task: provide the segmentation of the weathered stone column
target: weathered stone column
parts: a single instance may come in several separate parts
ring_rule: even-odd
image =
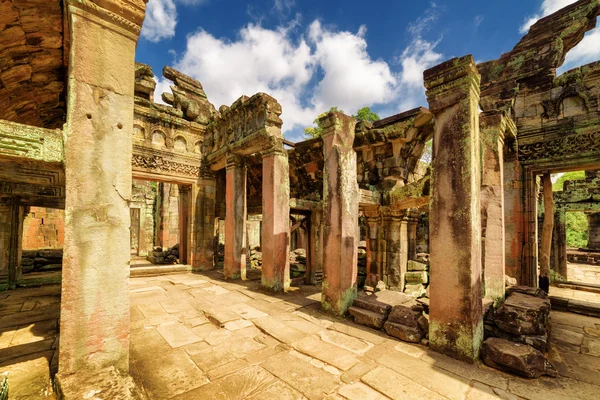
[[[508,137],[505,138],[504,161],[504,197],[505,239],[505,274],[516,279],[520,282],[521,277],[522,257],[521,258],[524,240],[524,210],[523,193],[522,170],[517,158],[517,150],[516,141]]]
[[[566,211],[564,207],[556,207],[554,215],[554,225],[553,244],[552,248],[553,252],[553,269],[566,279],[568,278],[567,255],[566,232]]]
[[[324,309],[338,315],[344,315],[357,295],[358,227],[358,193],[356,154],[353,148],[356,120],[336,111],[320,118],[319,122],[324,130],[323,138],[324,142],[323,200],[324,236],[323,242],[324,252],[323,258],[324,276],[322,291],[322,305]]]
[[[290,267],[289,263],[290,241],[289,200],[289,172],[288,157],[281,144],[281,148],[271,150],[263,154],[262,199],[262,210],[263,214],[262,229],[262,284],[264,288],[274,291],[286,291],[290,285]]]
[[[16,288],[18,281],[21,277],[22,270],[21,267],[21,259],[23,236],[24,212],[24,208],[20,203],[20,198],[14,196],[11,211],[11,221],[10,244],[9,251],[8,274],[8,287],[12,289]]]
[[[246,279],[246,222],[247,218],[246,195],[246,169],[243,158],[233,155],[228,155],[227,159],[226,176],[226,203],[225,236],[224,273],[224,278],[235,279]]]
[[[479,114],[478,110],[480,77],[473,59],[471,55],[450,60],[426,71],[424,75],[430,109],[435,114],[435,126],[433,139],[432,188],[430,223],[431,278],[430,297],[430,348],[456,358],[473,362],[478,358],[483,336],[481,270],[481,242],[480,201],[479,195],[481,182],[480,161]]]
[[[485,297],[496,300],[504,300],[505,290],[504,276],[505,270],[504,187],[504,162],[503,158],[504,148],[504,138],[507,125],[513,126],[512,132],[516,130],[512,121],[500,114],[482,116],[480,121],[482,162],[481,203],[482,225],[484,238],[483,249],[482,270],[483,270]]]
[[[408,260],[416,259],[417,249],[417,235],[418,215],[418,211],[416,216],[414,211],[410,212],[410,216],[408,220],[408,224],[407,228],[408,234]]]
[[[82,398],[93,389],[105,396],[103,389],[110,389],[112,398],[127,398],[131,381],[117,379],[118,373],[127,374],[129,370],[129,334],[130,326],[129,303],[130,219],[129,203],[131,199],[132,173],[131,167],[134,96],[134,62],[136,45],[144,15],[145,2],[130,0],[92,1],[67,0],[65,5],[70,31],[69,73],[65,149],[66,194],[64,255],[62,273],[62,285],[58,385],[65,398]]]
[[[404,276],[407,270],[408,256],[408,223],[407,219],[403,217],[404,212],[392,211],[388,210],[383,217],[386,245],[386,268],[383,274],[383,280],[388,287],[399,289],[401,292],[404,288]]]
[[[310,271],[309,284],[317,284],[318,278],[322,276],[323,272],[323,214],[322,210],[312,210],[310,217],[310,228],[308,242],[310,262]]]
[[[382,219],[379,211],[379,207],[364,207],[363,211],[366,218],[367,228],[367,285],[376,286],[379,280],[382,280],[382,266],[381,259],[383,255],[380,248],[381,248],[383,237],[383,232]]]
[[[587,248],[599,250],[600,248],[600,213],[592,213],[587,215],[588,223],[588,241]]]
[[[200,178],[197,183],[192,187],[192,201],[195,206],[193,212],[193,219],[194,223],[192,239],[192,258],[191,263],[193,269],[202,270],[211,270],[214,268],[215,236],[216,185],[215,175],[207,171],[202,171]]]

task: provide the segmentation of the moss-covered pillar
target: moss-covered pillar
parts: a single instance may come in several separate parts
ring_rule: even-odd
[[[289,185],[289,172],[288,157],[282,145],[263,154],[262,201],[263,218],[262,223],[262,284],[264,288],[274,291],[286,291],[290,285],[290,273],[289,254],[290,250]]]
[[[453,59],[425,71],[424,75],[430,109],[436,117],[433,140],[432,180],[432,194],[430,206],[430,266],[431,281],[430,292],[430,320],[429,341],[432,349],[456,358],[473,362],[478,359],[480,347],[483,340],[481,254],[480,187],[481,183],[480,160],[479,114],[478,110],[480,77],[473,59],[471,55]]]
[[[311,211],[310,218],[310,226],[308,244],[309,249],[308,253],[310,265],[309,272],[310,270],[309,283],[315,285],[316,285],[323,273],[323,214],[322,210],[315,210],[317,209]]]
[[[553,252],[553,267],[554,271],[559,273],[562,277],[566,279],[568,278],[567,257],[566,228],[566,209],[559,204],[555,209],[554,216],[554,229],[552,250]]]
[[[588,224],[588,241],[587,248],[591,249],[600,250],[600,213],[591,213],[587,214]]]
[[[216,191],[216,178],[211,172],[202,170],[200,177],[197,182],[192,188],[192,203],[195,205],[193,211],[193,220],[191,262],[192,268],[198,270],[210,270],[214,269],[215,233]]]
[[[20,203],[20,198],[14,196],[11,211],[11,224],[10,241],[8,267],[8,287],[12,289],[16,288],[18,282],[21,277],[22,270],[21,267],[21,258],[23,237],[24,213],[24,208]]]
[[[243,158],[235,155],[227,155],[226,178],[226,203],[225,234],[224,277],[227,279],[246,279],[246,230],[247,216],[246,193],[246,167]]]
[[[418,211],[412,211],[408,219],[407,232],[408,230],[408,259],[412,260],[416,259],[417,249],[417,237],[418,215]]]
[[[483,249],[482,266],[484,282],[484,293],[485,297],[496,300],[504,300],[505,290],[504,276],[505,272],[505,238],[504,205],[504,140],[507,124],[514,128],[512,121],[500,114],[485,114],[480,117],[482,174],[481,191],[481,202]]]
[[[323,138],[324,142],[323,201],[324,234],[323,243],[324,250],[323,259],[324,278],[322,288],[322,305],[325,310],[337,315],[344,315],[357,295],[357,270],[359,234],[358,227],[358,200],[359,194],[357,180],[357,173],[356,154],[353,148],[356,120],[339,112],[332,112],[320,118],[319,122],[324,130]]]
[[[367,227],[366,254],[367,264],[367,285],[376,286],[379,280],[383,280],[382,265],[382,257],[383,255],[381,250],[384,228],[383,230],[382,220],[378,206],[372,207],[366,206],[362,208],[365,216]]]
[[[97,397],[105,397],[103,390],[110,386],[113,399],[126,391],[118,383],[117,374],[127,374],[129,370],[130,307],[129,296],[130,226],[130,207],[132,180],[132,145],[134,101],[134,70],[136,45],[144,15],[145,2],[133,0],[89,1],[67,0],[65,4],[69,30],[69,74],[64,148],[66,183],[64,257],[63,255],[58,384],[64,398],[85,398],[94,389]]]

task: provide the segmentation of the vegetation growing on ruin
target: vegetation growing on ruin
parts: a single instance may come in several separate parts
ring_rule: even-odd
[[[584,212],[568,212],[566,215],[567,247],[583,248],[586,247],[588,242],[588,222],[587,217]],[[574,172],[568,172],[559,177],[553,185],[553,191],[562,191],[563,189],[564,182],[568,180],[576,180],[585,179],[585,171],[578,171]]]

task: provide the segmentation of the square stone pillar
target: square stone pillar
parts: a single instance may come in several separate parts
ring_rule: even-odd
[[[418,211],[416,212],[411,212],[408,221],[407,232],[408,230],[408,260],[412,260],[416,259],[417,249],[417,237],[418,215]]]
[[[379,211],[379,207],[364,207],[363,212],[365,216],[367,227],[367,238],[366,242],[367,262],[367,285],[376,286],[379,280],[383,280],[383,268],[382,263],[383,253],[381,249],[382,245],[384,228],[383,230],[382,218]]]
[[[7,285],[8,289],[12,289],[16,288],[17,283],[21,276],[21,254],[23,239],[24,207],[20,205],[19,197],[4,197],[0,199],[0,276],[4,274],[7,278]]]
[[[553,261],[554,259],[553,267],[554,271],[559,273],[563,278],[568,279],[567,250],[566,235],[567,231],[566,226],[566,209],[559,204],[555,209],[554,218],[554,223],[553,244],[552,248],[553,252]]]
[[[215,175],[207,171],[203,171],[199,180],[192,188],[192,201],[194,205],[193,213],[192,248],[191,260],[192,268],[196,270],[212,270],[214,266],[215,238],[216,198],[216,180]]]
[[[281,144],[281,149],[275,149],[263,154],[262,197],[262,210],[263,214],[262,225],[262,286],[268,290],[277,291],[284,291],[290,288],[290,266],[289,262],[290,242],[289,195],[290,194],[288,157]]]
[[[132,176],[131,168],[134,100],[134,70],[136,45],[144,15],[145,2],[131,0],[89,1],[67,0],[65,4],[70,36],[69,71],[65,149],[66,196],[65,205],[65,233],[62,278],[58,388],[64,398],[82,398],[95,389],[99,397],[105,397],[109,385],[113,398],[129,391],[118,381],[116,373],[127,374],[129,370],[130,304],[129,300],[130,222],[129,204],[131,200]],[[108,369],[111,379],[102,379]],[[125,379],[123,385],[133,384]]]
[[[430,272],[431,276],[430,299],[430,322],[429,341],[432,349],[462,360],[473,362],[478,359],[480,347],[483,340],[481,256],[480,189],[481,182],[480,157],[479,114],[478,110],[480,77],[473,59],[471,55],[460,58],[455,58],[425,71],[424,75],[430,109],[436,117],[433,140],[432,193],[430,208]]]
[[[233,155],[227,155],[226,178],[226,207],[225,232],[224,277],[227,279],[246,279],[246,227],[247,215],[246,192],[246,168],[243,158]]]
[[[310,217],[310,226],[308,244],[309,250],[308,254],[309,258],[310,266],[309,270],[310,274],[308,283],[316,285],[323,273],[323,212],[320,210],[312,210]]]
[[[344,315],[357,295],[357,270],[359,234],[358,225],[358,203],[359,193],[357,179],[357,171],[356,154],[353,148],[356,121],[352,118],[337,112],[332,112],[323,117],[318,121],[324,130],[323,138],[324,142],[323,201],[324,234],[323,243],[324,251],[323,260],[324,276],[322,288],[322,305],[324,309],[337,315]]]
[[[403,211],[396,211],[384,210],[383,222],[385,234],[386,248],[386,268],[383,274],[383,279],[387,287],[403,291],[404,289],[404,276],[407,270],[408,258],[408,218],[405,217]]]
[[[505,233],[504,210],[504,139],[508,124],[512,127],[511,131],[515,134],[516,130],[512,121],[500,114],[484,115],[480,118],[482,164],[481,203],[482,227],[483,231],[482,268],[484,280],[484,295],[488,298],[500,301],[504,299],[505,293],[504,277],[505,273]]]

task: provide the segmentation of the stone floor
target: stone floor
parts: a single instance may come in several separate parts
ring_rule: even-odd
[[[569,262],[567,265],[568,281],[579,282],[590,284],[600,285],[600,266],[596,265],[584,264],[573,263]]]
[[[556,296],[565,298],[570,299],[574,299],[591,302],[592,303],[600,303],[600,293],[592,292],[581,290],[577,290],[565,287],[559,287],[551,286],[549,294],[551,296]]]
[[[258,281],[223,282],[218,273],[172,275],[131,279],[131,373],[150,399],[383,399],[590,399],[600,398],[600,319],[570,313],[552,312],[551,358],[561,377],[526,380],[479,365],[468,365],[438,354],[422,346],[400,342],[383,334],[354,324],[349,320],[336,320],[320,313],[318,288],[307,286],[296,288],[291,293],[274,296],[261,292]],[[49,369],[53,367],[59,295],[57,286],[0,293],[0,372],[10,371],[11,399],[54,398],[44,392],[49,390]]]

